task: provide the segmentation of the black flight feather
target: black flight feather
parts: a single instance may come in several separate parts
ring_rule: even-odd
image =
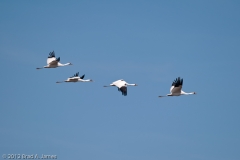
[[[50,52],[48,58],[52,58],[55,57],[55,52],[53,51],[54,52]]]
[[[179,79],[181,78],[179,77],[177,78],[173,81],[172,86],[176,87],[180,87],[178,86],[183,85],[183,79]]]
[[[59,56],[56,60],[56,61],[60,62],[60,58]]]
[[[76,74],[75,74],[71,77],[69,78],[78,77],[79,73],[78,71]]]
[[[122,92],[122,95],[127,96],[127,87],[123,86],[124,87],[118,88],[118,91]]]
[[[82,80],[85,76],[85,74],[80,77]]]

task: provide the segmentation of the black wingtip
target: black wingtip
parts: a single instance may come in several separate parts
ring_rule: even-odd
[[[80,77],[82,80],[85,76],[85,74]]]
[[[172,86],[179,87],[177,86],[183,85],[183,79],[182,79],[179,77],[177,78],[173,81]]]
[[[76,77],[78,77],[79,73],[78,71],[76,74],[73,75]]]
[[[53,50],[51,53],[50,51],[48,58],[52,58],[55,57],[55,52]]]

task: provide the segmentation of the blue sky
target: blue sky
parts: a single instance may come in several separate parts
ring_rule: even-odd
[[[239,77],[240,39],[240,2],[232,0],[228,1],[219,0],[203,1],[25,1],[13,1],[1,0],[0,5],[0,29],[1,81],[0,134],[0,154],[48,154],[57,155],[59,159],[109,160],[116,159],[133,160],[157,160],[161,159],[176,160],[238,160],[240,156],[239,150],[240,146],[240,109],[238,104],[240,87],[238,83]],[[165,98],[161,99],[157,96],[168,94],[172,81],[179,76],[184,79],[183,90],[187,92],[195,91],[198,95]],[[72,66],[53,69],[36,70],[36,67],[44,67],[49,52],[54,50],[63,63],[72,62]],[[118,79],[123,79],[130,83],[138,83],[137,87],[128,87],[128,96],[124,97],[116,88],[103,88],[103,85],[109,84]],[[56,84],[55,81],[64,80],[77,72],[86,75],[87,79],[94,79],[93,83]]]

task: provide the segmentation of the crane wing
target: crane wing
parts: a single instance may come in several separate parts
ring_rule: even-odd
[[[78,72],[73,76],[78,77],[79,76],[79,72]]]
[[[173,93],[181,93],[181,91],[183,83],[183,79],[179,79],[181,78],[179,77],[177,78],[173,81],[172,86],[170,89],[170,92]]]
[[[121,82],[121,81],[125,81],[122,79],[112,82],[112,84],[116,84],[115,85]]]
[[[119,80],[115,82],[114,83],[117,88],[118,86],[118,91],[121,91],[122,93],[122,95],[126,96],[127,94],[127,86],[125,81],[123,80]]]
[[[78,78],[79,72],[77,72],[77,73],[70,77],[68,78],[77,78],[78,80],[79,76]]]
[[[54,52],[50,52],[48,57],[47,60],[47,64],[50,64],[51,62],[56,60],[55,56],[55,52],[53,51]]]
[[[56,58],[58,59],[54,58],[56,59],[48,63],[50,65],[57,65],[60,60],[60,57]]]
[[[120,87],[122,88],[117,88],[119,89],[117,90],[122,92],[122,95],[127,96],[127,87],[125,86]]]
[[[78,77],[79,73],[78,71],[76,74],[75,74],[71,77],[68,78]]]
[[[81,76],[80,79],[84,79],[85,75],[85,74]]]
[[[124,87],[122,86],[126,86],[126,82],[122,80],[119,80],[112,83],[119,88]]]

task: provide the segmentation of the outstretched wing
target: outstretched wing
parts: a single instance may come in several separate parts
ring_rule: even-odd
[[[172,86],[170,90],[171,93],[181,93],[181,91],[183,83],[183,79],[179,79],[181,78],[179,77],[177,78],[173,81]]]
[[[54,52],[50,52],[48,58],[56,57],[55,56],[55,52],[53,51]]]
[[[127,96],[127,87],[125,86],[120,87],[122,88],[117,88],[119,89],[117,90],[122,92],[122,95]]]
[[[57,59],[55,57],[55,52],[53,51],[54,52],[50,52],[48,57],[47,60],[47,64],[49,64]]]
[[[116,84],[115,85],[120,83],[125,80],[121,79],[113,82],[112,83],[112,84]]]
[[[75,74],[71,77],[70,78],[78,77],[79,73],[78,71],[76,74]]]
[[[81,76],[80,79],[84,79],[85,75],[85,74]]]
[[[79,72],[78,72],[73,76],[78,77],[79,76]]]
[[[58,62],[60,62],[60,57],[59,57],[55,60]]]
[[[50,62],[49,65],[57,65],[60,60],[60,57],[58,57],[58,58]]]

